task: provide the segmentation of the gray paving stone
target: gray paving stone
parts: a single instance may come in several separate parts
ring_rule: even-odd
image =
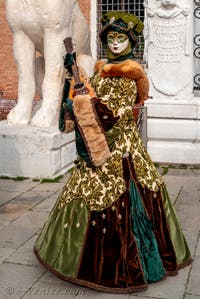
[[[21,203],[25,203],[33,205],[42,201],[48,198],[53,194],[56,192],[52,191],[37,191],[36,193],[35,189],[32,190],[27,192],[19,196],[12,201],[12,202]]]
[[[85,294],[85,290],[82,288],[78,286],[71,284],[60,279],[59,279],[51,274],[51,273],[48,272],[43,275],[40,280],[39,279],[35,285],[31,288],[23,298],[24,299],[35,299],[38,292],[38,297],[41,299],[46,299],[44,298],[52,299],[59,298],[57,299],[63,298],[72,299],[77,298],[78,293],[79,294]]]
[[[186,176],[182,175],[178,176],[172,175],[167,175],[163,177],[163,178],[166,183],[170,197],[173,203],[176,198],[181,188],[181,192],[179,195],[179,201],[181,197],[183,198],[187,198],[187,200],[193,198],[195,198],[195,193],[199,196],[199,201],[200,199],[200,192],[199,195],[198,195],[199,181],[199,177],[197,176],[192,176],[188,175]]]
[[[195,188],[192,184],[191,186],[187,185],[182,189],[182,191],[180,195],[180,200],[183,201],[189,201],[191,203],[192,200],[193,202],[194,203],[198,203],[199,205],[200,201],[200,188],[196,187]]]
[[[36,228],[37,230],[43,226],[44,225],[44,221],[47,219],[48,215],[48,214],[44,212],[34,211],[30,210],[32,211],[29,211],[25,214],[23,215],[18,219],[13,222],[14,225],[17,225],[29,228]]]
[[[171,175],[178,176],[178,177],[182,176],[183,178],[185,177],[198,176],[196,177],[200,176],[200,167],[199,169],[195,169],[191,167],[192,168],[188,167],[186,169],[176,168],[169,168],[168,170],[168,174]]]
[[[39,182],[34,182],[30,179],[25,180],[21,181],[5,180],[0,179],[0,189],[1,191],[16,192],[25,192],[32,189],[32,188],[37,186],[38,184],[39,186]]]
[[[184,228],[183,232],[187,241],[189,247],[191,252],[192,257],[194,257],[195,252],[196,248],[197,240],[197,235],[193,235],[191,231],[192,230],[185,230]]]
[[[62,189],[64,185],[64,183],[44,183],[40,184],[34,188],[34,191],[40,192],[38,191],[51,191],[56,192]]]
[[[12,264],[7,263],[3,263],[0,267],[0,275],[1,279],[0,280],[0,298],[3,299],[17,299],[21,298],[26,291],[37,281],[38,281],[41,276],[45,273],[45,270],[41,268],[37,267],[28,266]],[[37,298],[36,295],[35,298]]]
[[[23,297],[23,299],[34,299],[38,298],[43,299],[54,299],[56,298],[61,299],[59,298],[71,299],[78,298],[74,295],[69,294],[69,293],[68,289],[62,289],[59,287],[51,287],[47,286],[49,287],[34,287],[29,290],[28,291]]]
[[[55,293],[55,289],[60,294],[58,298],[69,298],[84,299],[88,298],[111,299],[111,298],[116,299],[128,299],[130,295],[126,294],[114,294],[103,292],[99,292],[89,288],[87,288],[66,282],[61,280],[49,272],[47,272],[34,286],[34,288],[40,290],[44,290],[43,292],[49,292],[49,294],[52,294],[45,297],[43,293],[41,298],[45,298],[52,299],[57,297],[55,296],[53,297],[52,293]],[[22,299],[34,299],[33,294],[28,294]],[[133,298],[137,298],[135,297],[130,297]]]
[[[188,274],[189,272],[189,267],[182,269],[177,276],[173,277],[169,277],[165,280],[158,282],[149,284],[149,286],[147,290],[143,291],[141,291],[139,296],[154,298],[171,299],[182,299],[184,292]],[[130,295],[130,299],[132,298]]]
[[[23,244],[32,237],[38,229],[37,227],[31,226],[27,227],[23,225],[20,225],[20,223],[17,225],[13,223],[10,224],[4,227],[0,230],[0,238],[1,242],[0,244],[1,248],[4,248],[17,249],[23,245],[21,244]]]
[[[60,183],[64,183],[65,184],[68,180],[71,174],[70,175],[70,171],[64,175],[63,178],[62,177],[59,181]]]
[[[40,267],[41,265],[33,252],[33,249],[35,241],[37,236],[35,236],[32,238],[24,244],[17,250],[13,253],[9,255],[9,256],[6,260],[6,262],[13,263],[15,263],[25,265],[38,266]],[[1,253],[1,249],[0,251]]]
[[[2,263],[8,256],[12,254],[15,250],[10,248],[0,248],[0,263]]]
[[[58,286],[56,287],[52,287],[46,286],[48,287],[34,287],[27,291],[27,292],[23,297],[23,299],[34,299],[38,298],[43,299],[61,299],[59,298],[71,299],[78,298],[74,295],[72,295],[70,294],[68,289],[63,289]]]
[[[199,233],[200,213],[200,203],[198,199],[198,196],[195,190],[192,190],[188,191],[184,188],[180,195],[180,198],[177,203],[175,207],[182,227],[184,231],[189,245],[192,253],[193,255],[196,246],[197,238],[197,237]]]
[[[192,265],[192,269],[190,275],[189,281],[186,292],[193,295],[197,295],[200,296],[200,263],[200,256],[196,256],[194,260]]]
[[[141,297],[140,292],[136,292],[138,293],[133,293],[129,295],[128,299],[158,299],[155,297],[148,297],[150,296],[146,297],[142,296]],[[161,298],[164,299],[166,298]]]
[[[6,221],[12,221],[18,218],[22,215],[27,212],[30,207],[30,205],[29,204],[13,203],[8,203],[0,207],[0,219]]]
[[[58,192],[54,194],[54,195],[49,198],[45,200],[33,207],[33,211],[49,212],[48,213],[52,210],[52,209],[55,204],[57,199],[60,192],[59,190]]]
[[[197,244],[197,235],[192,234],[191,230],[189,231],[190,230],[185,230],[184,228],[183,232],[187,241],[191,254],[192,258],[194,258],[194,256]]]
[[[1,229],[5,226],[9,224],[9,221],[0,219],[0,229]],[[1,218],[1,217],[0,216],[0,218]]]
[[[199,179],[200,173],[199,171],[199,175],[194,175],[190,172],[188,172],[186,171],[185,173],[181,171],[177,170],[179,171],[176,170],[177,173],[176,174],[170,173],[164,176],[163,175],[163,179],[167,182],[169,182],[172,186],[174,183],[174,187],[175,185],[184,186],[188,186],[193,188],[197,187],[198,189],[199,185]]]
[[[15,198],[21,194],[21,192],[13,192],[0,190],[0,206],[11,200]]]
[[[181,178],[177,178],[171,175],[166,175],[168,176],[164,176],[163,178],[166,184],[167,188],[170,198],[170,200],[171,200],[173,204],[176,199],[182,187],[182,182]],[[175,181],[176,179],[176,183],[175,185]]]
[[[84,299],[89,298],[94,299],[92,298],[99,299],[126,299],[130,298],[128,294],[118,294],[106,293],[94,291],[93,293],[89,293],[88,295],[87,291],[85,294],[79,295],[74,298],[79,299]],[[135,298],[139,299],[139,297],[135,297]],[[134,298],[134,297],[130,297],[133,298]]]
[[[199,237],[196,251],[196,256],[200,256],[200,239]]]
[[[200,297],[195,295],[187,294],[186,295],[184,298],[185,299],[199,299]]]

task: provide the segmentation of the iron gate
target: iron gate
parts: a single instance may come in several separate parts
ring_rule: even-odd
[[[199,96],[200,94],[200,0],[194,0],[194,94]]]

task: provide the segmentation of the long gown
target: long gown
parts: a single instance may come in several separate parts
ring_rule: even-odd
[[[178,270],[191,262],[190,252],[181,229],[173,206],[170,201],[165,184],[156,169],[141,141],[133,116],[132,110],[137,94],[137,86],[135,80],[122,71],[119,76],[113,76],[111,72],[103,76],[99,70],[91,80],[91,84],[102,104],[112,111],[114,117],[118,117],[117,121],[105,134],[111,154],[102,166],[93,167],[80,157],[47,220],[35,244],[34,251],[40,262],[55,275],[67,281],[102,291],[117,293],[127,293],[145,289],[149,283],[161,280],[168,275],[176,275]],[[123,62],[119,66],[123,68]]]

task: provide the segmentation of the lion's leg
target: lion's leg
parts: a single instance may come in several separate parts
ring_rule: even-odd
[[[28,124],[31,118],[32,104],[35,92],[35,48],[33,43],[27,35],[22,31],[18,31],[13,34],[14,41],[13,39],[14,47],[14,56],[17,64],[18,76],[18,100],[17,104],[10,112],[7,117],[9,124]]]
[[[58,124],[59,109],[63,86],[64,78],[63,56],[64,52],[63,45],[63,39],[65,38],[65,34],[60,31],[53,31],[50,29],[44,31],[44,47],[45,69],[45,74],[42,87],[42,96],[43,94],[42,107],[36,113],[33,118],[31,122],[34,125],[45,127],[54,126]]]

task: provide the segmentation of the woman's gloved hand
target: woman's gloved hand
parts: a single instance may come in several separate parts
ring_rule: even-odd
[[[75,59],[76,61],[76,53],[68,53],[65,55],[64,62],[64,66],[70,74],[72,77],[72,64],[73,66]]]

